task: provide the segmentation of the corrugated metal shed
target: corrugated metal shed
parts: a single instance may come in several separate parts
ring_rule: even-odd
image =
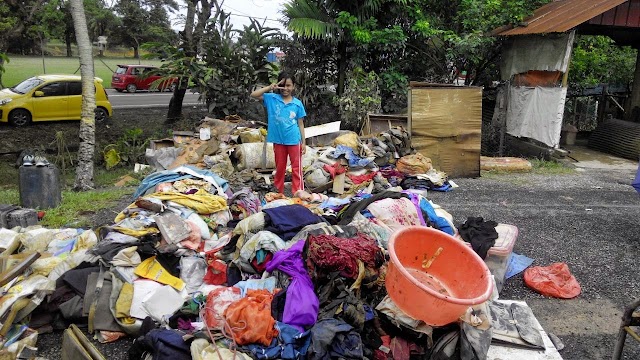
[[[524,26],[515,27],[509,26],[502,27],[494,30],[492,34],[498,36],[507,36],[531,34],[560,33],[570,30],[628,1],[629,0],[557,0],[541,7],[535,11],[533,15],[524,21]]]

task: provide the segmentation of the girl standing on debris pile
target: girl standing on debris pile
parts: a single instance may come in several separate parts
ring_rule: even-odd
[[[274,180],[274,184],[280,193],[283,193],[287,159],[291,161],[292,171],[292,194],[304,189],[304,184],[302,178],[302,156],[305,152],[304,119],[306,112],[302,102],[292,95],[295,88],[295,82],[292,76],[285,72],[281,72],[278,77],[277,83],[258,89],[251,93],[252,97],[262,99],[268,115],[268,128],[266,141],[274,144],[274,150],[276,169]]]

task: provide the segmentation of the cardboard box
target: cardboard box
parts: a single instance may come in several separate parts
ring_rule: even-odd
[[[410,85],[408,126],[410,130],[412,146],[425,156],[431,158],[434,168],[445,172],[452,177],[480,177],[480,163],[482,116],[482,87],[463,87],[412,82]]]

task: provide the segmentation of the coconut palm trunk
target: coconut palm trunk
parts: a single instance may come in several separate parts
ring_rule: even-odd
[[[95,144],[95,109],[96,105],[95,96],[94,72],[92,48],[92,44],[89,37],[85,13],[82,0],[70,0],[71,8],[79,54],[82,85],[82,105],[80,127],[79,135],[80,139],[78,154],[78,165],[76,171],[76,177],[74,185],[74,190],[83,191],[93,189],[94,158]]]

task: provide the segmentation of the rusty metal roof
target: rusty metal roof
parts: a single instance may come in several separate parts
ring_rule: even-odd
[[[628,1],[608,11],[589,20],[588,24],[595,25],[611,26],[629,28],[640,28],[640,0],[628,0]]]
[[[504,26],[493,31],[492,34],[498,36],[506,36],[532,34],[555,33],[565,32],[574,28],[581,24],[586,22],[629,0],[556,0],[537,9],[532,16],[523,21],[523,26],[514,27],[512,26]]]

